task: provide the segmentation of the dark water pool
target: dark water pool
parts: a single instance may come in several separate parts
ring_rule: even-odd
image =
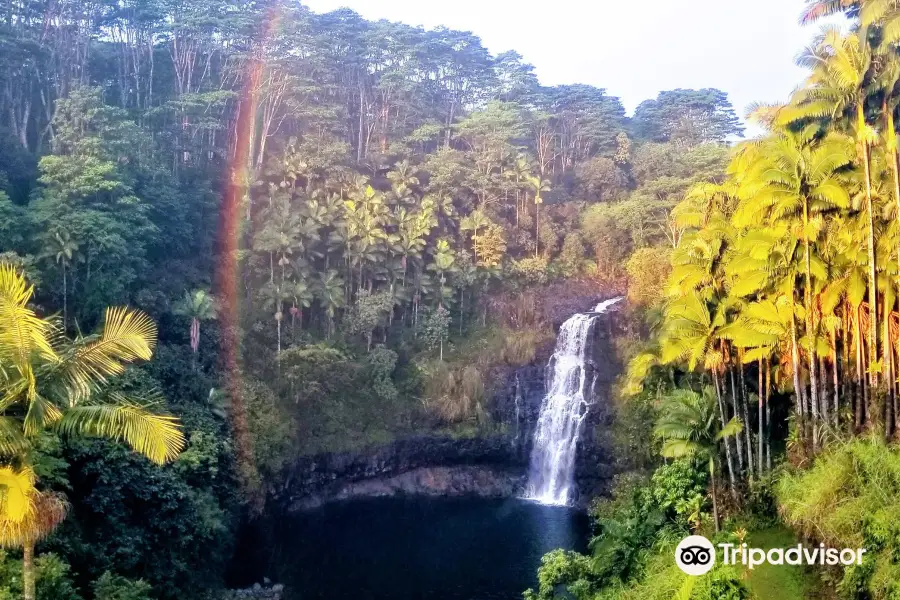
[[[584,550],[589,527],[586,515],[567,508],[544,506],[517,499],[388,498],[357,500],[332,504],[312,511],[293,514],[275,525],[269,524],[254,543],[255,551],[249,553],[246,539],[238,566],[243,585],[264,575],[286,585],[286,600],[352,599],[357,600],[519,600],[524,590],[536,584],[536,570],[544,553],[555,548]]]

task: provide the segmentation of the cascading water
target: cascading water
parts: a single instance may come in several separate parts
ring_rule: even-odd
[[[549,378],[546,395],[543,400],[534,435],[526,497],[544,504],[564,505],[569,503],[574,480],[575,454],[578,440],[588,408],[593,401],[591,394],[593,383],[592,370],[588,369],[588,348],[593,326],[597,318],[621,298],[616,298],[599,303],[592,312],[574,315],[562,324],[558,336],[555,351],[548,365]]]

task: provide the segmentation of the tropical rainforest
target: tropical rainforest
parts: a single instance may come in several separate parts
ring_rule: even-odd
[[[131,600],[219,597],[241,524],[267,512],[292,460],[313,454],[362,448],[412,435],[480,436],[500,428],[490,409],[493,367],[529,365],[555,335],[545,304],[563,287],[628,294],[617,350],[628,367],[617,387],[615,434],[619,473],[611,494],[593,502],[594,535],[587,555],[562,550],[546,555],[530,598],[898,598],[900,467],[900,406],[900,165],[894,119],[900,102],[900,6],[892,0],[817,0],[802,15],[809,22],[842,11],[853,23],[852,31],[826,30],[797,59],[810,73],[786,105],[755,105],[747,118],[766,133],[750,141],[726,94],[718,89],[671,89],[641,103],[632,116],[605,90],[586,85],[542,86],[527,61],[514,51],[492,56],[473,33],[367,21],[348,9],[317,15],[296,2],[228,0],[6,0],[0,15],[0,542],[0,598]],[[798,539],[870,550],[862,565],[812,574],[718,566],[707,578],[687,578],[670,561],[675,543],[690,531],[723,540],[787,546]]]

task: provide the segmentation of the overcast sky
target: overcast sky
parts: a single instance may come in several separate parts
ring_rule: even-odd
[[[715,87],[727,92],[740,117],[748,104],[755,101],[785,101],[804,76],[804,71],[794,65],[793,58],[819,32],[820,24],[802,28],[798,21],[805,0],[694,0],[688,3],[669,0],[426,0],[302,0],[316,12],[324,12],[347,6],[368,19],[385,19],[432,28],[440,25],[475,32],[493,54],[516,49],[534,68],[543,85],[585,83],[601,87],[621,98],[629,115],[641,101],[667,89]]]

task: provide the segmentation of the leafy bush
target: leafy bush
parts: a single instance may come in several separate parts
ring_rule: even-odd
[[[626,582],[617,582],[603,589],[592,600],[745,600],[751,597],[749,591],[741,579],[741,575],[736,567],[717,564],[710,573],[702,577],[693,577],[685,575],[673,561],[674,551],[677,541],[667,543],[660,543],[649,556],[640,577]]]
[[[82,600],[76,590],[70,573],[71,569],[67,563],[55,553],[46,553],[38,556],[35,560],[35,584],[36,600]],[[22,597],[22,561],[18,559],[13,559],[4,551],[0,551],[0,600],[17,600]]]
[[[142,580],[131,580],[111,573],[107,571],[93,584],[94,596],[94,600],[151,600],[151,586]]]
[[[326,451],[341,451],[387,440],[405,430],[419,406],[406,395],[399,394],[392,376],[399,358],[393,350],[375,347],[371,353],[356,357],[345,348],[320,343],[301,347],[297,346],[284,350],[279,357],[280,373],[274,373],[265,383],[254,381],[254,386],[260,390],[258,414],[248,402],[251,429],[259,443],[265,446],[275,445],[268,456],[273,461],[268,472],[277,473],[284,463],[296,456]],[[279,423],[269,423],[276,418]]]
[[[452,365],[443,361],[435,361],[426,366],[425,400],[426,408],[440,420],[445,423],[450,424],[472,420],[481,421],[484,417],[485,387],[481,371],[475,365]]]
[[[545,600],[557,597],[557,593],[562,586],[576,600],[588,600],[592,597],[595,586],[593,572],[593,566],[591,558],[576,552],[557,549],[543,556],[538,573],[538,591],[528,589],[525,593],[525,600]]]
[[[520,329],[503,329],[501,333],[503,341],[503,346],[499,354],[500,359],[507,364],[513,366],[520,366],[532,363],[535,359],[538,349],[553,338],[548,328],[542,328],[531,327]]]
[[[158,598],[181,598],[221,587],[225,564],[230,559],[235,526],[234,515],[218,486],[234,488],[224,449],[209,436],[192,434],[186,461],[161,469],[118,445],[98,440],[83,441],[67,444],[65,458],[70,464],[68,475],[70,486],[68,494],[72,507],[69,517],[46,546],[65,556],[71,563],[79,588],[84,589],[107,570],[132,578],[141,578],[151,584]]]
[[[392,401],[396,399],[398,392],[393,382],[392,378],[396,365],[398,356],[396,352],[390,350],[379,344],[370,352],[366,358],[372,382],[372,388],[376,395],[383,400]]]
[[[577,231],[573,231],[566,234],[559,257],[559,261],[561,266],[561,272],[564,277],[573,277],[578,275],[584,262],[585,248],[581,234]]]
[[[683,459],[674,461],[658,468],[652,476],[650,488],[650,494],[655,504],[660,511],[672,518],[680,525],[685,525],[693,521],[692,516],[702,505],[706,497],[707,473],[703,468],[692,461]]]
[[[511,268],[514,276],[526,284],[531,285],[541,285],[546,284],[549,278],[548,270],[549,262],[544,255],[539,257],[526,257],[512,262]]]

